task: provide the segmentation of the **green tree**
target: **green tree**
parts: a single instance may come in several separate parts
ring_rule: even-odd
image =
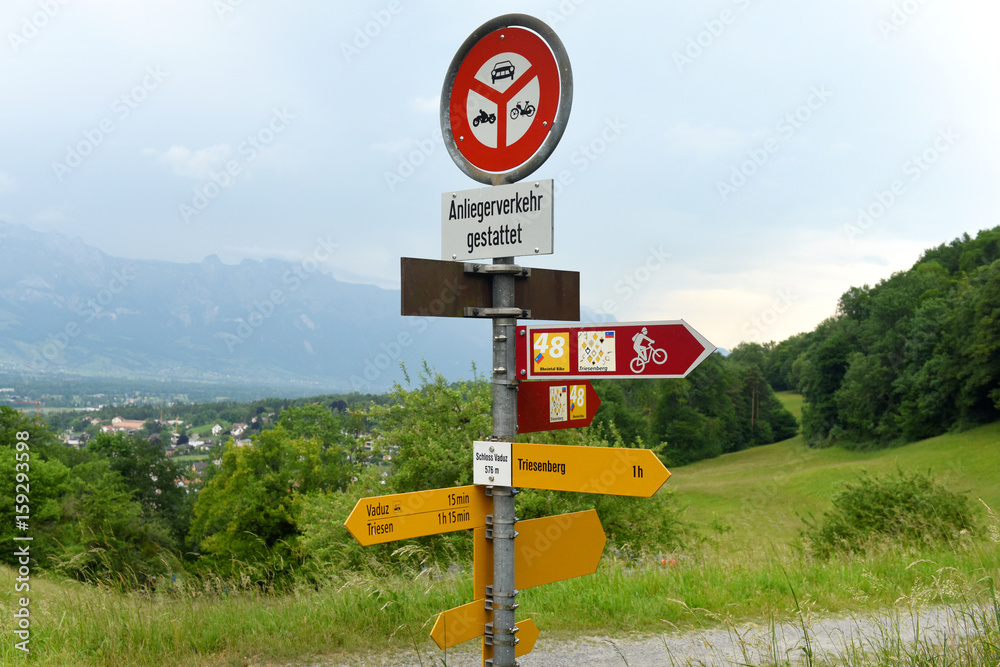
[[[46,428],[7,406],[0,406],[0,497],[7,499],[0,515],[0,539],[5,544],[12,545],[14,536],[32,536],[31,550],[34,560],[44,567],[51,556],[60,553],[59,530],[63,517],[63,503],[70,491],[70,469],[60,460],[51,456],[61,444],[57,443]],[[15,566],[12,549],[4,548],[1,562]],[[18,529],[17,516],[25,516],[26,530]]]
[[[72,489],[64,507],[64,516],[59,533],[63,551],[51,558],[52,566],[62,573],[84,581],[99,582],[128,588],[151,585],[158,576],[178,567],[176,554],[178,545],[166,524],[158,518],[149,518],[142,504],[133,498],[134,492],[118,472],[111,469],[109,459],[98,459],[73,467]]]
[[[896,423],[893,418],[894,408],[894,396],[892,388],[893,374],[875,355],[867,356],[859,352],[851,352],[847,360],[847,367],[840,387],[833,396],[837,407],[838,423],[847,434],[842,440],[842,445],[852,442],[859,436],[875,437],[880,440],[891,439],[897,435]]]
[[[650,441],[651,415],[656,403],[655,383],[648,380],[627,380],[609,381],[595,381],[594,386],[601,402],[600,406],[595,415],[592,427],[597,438],[607,441],[613,441],[617,435],[628,447],[637,447]],[[651,390],[647,392],[641,391],[647,388]]]
[[[852,287],[840,300],[837,316],[811,331],[791,368],[804,397],[803,432],[811,444],[841,443],[850,446],[878,446],[932,436],[955,426],[966,427],[1000,418],[1000,278],[1000,228],[980,232],[974,239],[967,235],[929,251],[908,271],[897,273],[875,286]],[[799,345],[780,344],[775,352]]]
[[[243,567],[256,568],[261,583],[270,584],[286,578],[298,566],[301,553],[296,549],[298,519],[305,494],[335,490],[343,485],[340,469],[316,438],[307,439],[290,434],[283,426],[253,435],[248,446],[237,446],[231,442],[225,446],[221,465],[210,474],[194,505],[192,523],[187,542],[207,557],[209,568],[231,575]]]
[[[829,320],[819,326],[823,331],[820,339],[805,352],[799,367],[800,385],[805,402],[802,413],[802,423],[803,433],[812,445],[826,444],[837,423],[838,412],[835,395],[841,384],[848,365],[848,357],[853,348],[844,331],[845,327]]]
[[[147,519],[158,519],[168,526],[179,544],[187,533],[190,520],[191,505],[187,491],[175,483],[180,476],[177,465],[167,457],[164,449],[159,445],[139,436],[120,433],[113,434],[101,433],[89,442],[87,448],[91,453],[108,460],[110,469],[119,473],[132,493],[133,499],[139,502]]]
[[[968,424],[987,422],[1000,417],[1000,259],[987,266],[980,267],[970,279],[970,289],[961,296],[956,323],[966,334],[963,340],[956,342],[956,350],[964,368],[958,403],[961,419]]]
[[[481,379],[449,385],[444,377],[425,368],[421,376],[422,384],[418,389],[407,390],[398,385],[392,393],[395,405],[373,407],[370,416],[378,426],[374,440],[378,449],[392,456],[393,472],[390,485],[398,493],[472,483],[472,441],[486,439],[492,432],[492,386]]]

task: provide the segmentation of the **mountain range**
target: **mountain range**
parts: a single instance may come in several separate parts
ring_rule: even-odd
[[[342,282],[319,270],[317,258],[325,252],[320,241],[315,256],[296,262],[271,259],[226,265],[215,254],[196,264],[112,257],[80,240],[55,232],[42,233],[0,220],[0,370],[26,377],[73,375],[96,377],[134,377],[284,385],[305,384],[331,391],[381,392],[403,379],[400,362],[413,377],[425,362],[449,379],[471,378],[473,362],[480,373],[488,375],[491,353],[489,322],[400,316],[400,291]]]

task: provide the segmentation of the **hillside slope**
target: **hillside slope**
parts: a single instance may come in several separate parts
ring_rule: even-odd
[[[938,482],[953,491],[967,493],[977,512],[983,509],[979,499],[994,508],[1000,508],[1000,458],[997,454],[997,445],[1000,441],[1000,421],[965,432],[947,434],[901,447],[873,452],[855,452],[837,448],[814,449],[807,446],[801,436],[771,445],[763,446],[672,469],[672,475],[667,484],[687,507],[686,518],[698,524],[708,524],[715,519],[732,527],[731,541],[734,546],[747,541],[766,539],[778,545],[794,539],[803,525],[801,517],[811,514],[819,518],[828,508],[831,495],[842,482],[855,480],[861,472],[884,473],[896,470],[930,472]]]

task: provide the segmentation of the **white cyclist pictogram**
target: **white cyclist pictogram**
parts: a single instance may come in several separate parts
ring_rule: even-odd
[[[655,341],[647,335],[647,327],[642,327],[641,332],[633,335],[633,347],[637,355],[630,363],[631,370],[635,373],[641,373],[650,359],[654,364],[661,365],[665,363],[667,359],[667,354],[665,350],[653,347]]]

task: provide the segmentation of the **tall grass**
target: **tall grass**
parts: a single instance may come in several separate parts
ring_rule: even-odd
[[[375,637],[387,646],[411,646],[425,641],[428,623],[439,611],[466,602],[472,591],[468,578],[429,572],[408,577],[353,574],[334,578],[278,596],[260,590],[248,576],[227,580],[214,578],[168,577],[151,593],[126,591],[114,580],[95,586],[35,579],[32,583],[32,612],[31,663],[41,665],[165,665],[256,664],[263,659],[293,660],[317,654],[348,653],[371,649]],[[7,642],[0,648],[0,665],[17,664],[21,654]],[[13,590],[14,571],[2,567],[0,581],[5,591]]]
[[[595,575],[530,589],[519,595],[519,618],[532,617],[548,639],[584,633],[619,637],[631,632],[649,633],[703,632],[722,627],[738,633],[748,654],[730,664],[870,664],[884,654],[887,665],[996,664],[988,662],[950,662],[955,651],[986,660],[997,653],[999,612],[994,581],[1000,573],[1000,547],[990,539],[968,537],[951,547],[918,550],[887,545],[878,553],[820,562],[791,548],[763,546],[729,554],[709,545],[696,552],[654,555],[640,561],[606,555]],[[419,654],[412,663],[436,664],[444,656],[427,637],[437,613],[475,599],[469,574],[416,569],[410,572],[333,575],[281,595],[261,592],[248,577],[232,579],[165,577],[151,593],[127,592],[113,581],[97,587],[70,582],[32,580],[32,663],[40,665],[258,665],[274,661],[285,663],[321,656],[336,665],[342,657],[379,648],[398,654]],[[946,605],[969,632],[947,634],[948,646],[939,650],[937,635],[919,635],[921,655],[937,651],[939,662],[890,662],[915,651],[902,628],[911,609]],[[842,647],[842,662],[826,662],[818,620],[835,614],[878,619],[875,632]],[[0,569],[0,599],[10,608],[14,574]],[[1,664],[18,664],[19,653],[7,641],[0,649]],[[764,622],[764,633],[752,640],[739,626]],[[798,636],[791,649],[777,642],[777,636]],[[880,616],[884,609],[893,610],[899,618]]]
[[[885,592],[899,591],[897,599],[860,613],[853,612],[847,617],[831,617],[810,603],[808,610],[800,606],[795,584],[796,571],[788,574],[789,595],[794,607],[794,621],[781,623],[772,615],[764,627],[740,628],[732,617],[722,618],[730,636],[730,651],[715,648],[696,660],[677,661],[667,648],[670,664],[757,665],[788,665],[862,667],[976,667],[1000,665],[1000,599],[996,584],[1000,571],[1000,518],[988,507],[989,537],[980,541],[969,541],[902,565],[913,554],[886,544],[881,557],[865,559],[867,572],[863,575],[883,598]],[[873,573],[884,556],[890,558],[890,572],[898,576],[894,581]],[[919,570],[922,574],[908,579],[905,574]],[[949,551],[962,556],[953,560]]]

